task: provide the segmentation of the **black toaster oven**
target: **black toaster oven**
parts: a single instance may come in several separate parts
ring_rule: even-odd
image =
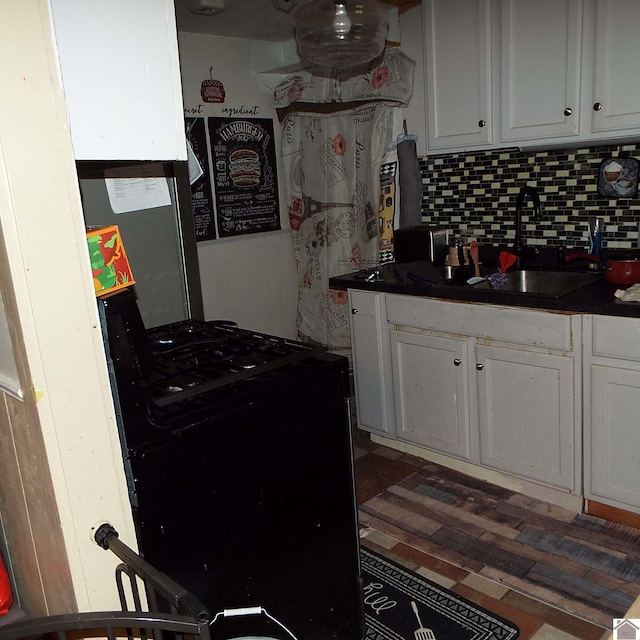
[[[437,265],[444,264],[448,251],[448,239],[449,233],[447,229],[422,225],[394,230],[394,256],[396,264],[426,259]]]

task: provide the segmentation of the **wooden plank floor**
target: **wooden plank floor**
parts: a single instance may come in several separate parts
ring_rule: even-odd
[[[362,544],[378,551],[488,609],[511,620],[519,626],[522,640],[600,640],[611,635],[612,616],[621,617],[640,592],[640,530],[572,512],[489,484],[371,442],[367,433],[355,429],[354,436],[356,459],[356,484],[360,518]]]

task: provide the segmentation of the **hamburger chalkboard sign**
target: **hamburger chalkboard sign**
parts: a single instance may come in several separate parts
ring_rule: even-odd
[[[207,118],[211,145],[216,205],[216,220],[219,237],[268,231],[280,229],[280,222],[273,123],[272,119],[242,118]]]

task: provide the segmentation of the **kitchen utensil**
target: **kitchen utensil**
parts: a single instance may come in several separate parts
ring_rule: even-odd
[[[623,285],[628,285],[640,282],[640,253],[632,251],[621,251],[616,253],[605,252],[604,256],[605,262],[605,279],[611,283]]]
[[[465,249],[463,245],[458,245],[457,248],[457,253],[458,265],[462,266],[466,264],[465,255]]]
[[[419,275],[409,271],[406,278],[415,283],[427,286],[431,286],[438,283],[433,281],[426,279]]]
[[[418,611],[415,601],[411,601],[411,605],[419,624],[419,628],[414,632],[415,640],[437,640],[432,630],[428,628],[423,627]]]
[[[571,253],[565,254],[564,259],[565,263],[570,263],[580,260],[587,260],[596,264],[601,264],[604,270],[606,280],[612,284],[627,285],[634,284],[640,282],[640,251],[636,250],[614,249],[603,250],[603,258],[594,255],[582,252]]]
[[[512,266],[516,263],[517,257],[516,255],[505,251],[501,251],[499,255],[500,272],[504,273]]]
[[[409,281],[418,282],[422,284],[435,284],[443,281],[443,276],[437,268],[432,265],[428,260],[420,260],[404,263],[394,265],[396,271],[404,281]]]
[[[474,266],[474,274],[476,278],[480,278],[479,250],[479,246],[476,240],[472,240],[469,247],[470,253]]]

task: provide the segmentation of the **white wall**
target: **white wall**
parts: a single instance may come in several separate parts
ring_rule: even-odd
[[[205,315],[207,320],[220,319],[236,321],[242,327],[291,338],[295,337],[297,286],[293,253],[283,193],[282,174],[279,170],[279,187],[282,230],[200,242],[198,248]],[[279,156],[279,126],[273,105],[271,93],[261,85],[258,76],[251,71],[251,51],[256,43],[248,40],[178,33],[185,114],[203,117],[224,117],[273,118],[276,137],[276,155]],[[223,83],[226,95],[225,102],[220,104],[203,103],[200,93],[202,81],[211,77]]]
[[[92,542],[91,528],[98,521],[110,520],[120,531],[123,541],[136,546],[115,422],[115,417],[93,287],[67,112],[60,76],[48,0],[14,0],[3,4],[0,26],[0,95],[0,217],[11,278],[2,285],[12,286],[16,306],[11,315],[18,318],[31,377],[21,380],[28,422],[14,425],[23,437],[25,430],[40,430],[47,457],[39,460],[33,450],[18,451],[23,492],[26,483],[37,484],[41,479],[52,484],[55,503],[33,502],[25,506],[35,514],[45,510],[58,517],[59,525],[52,535],[63,535],[76,600],[81,610],[111,608],[118,602],[112,573],[116,560]],[[32,587],[46,592],[45,576],[56,571],[57,563],[66,572],[65,557],[42,555],[37,542],[49,532],[36,529],[39,519],[28,519],[32,547],[36,580]],[[10,513],[2,519],[8,539],[15,522]],[[20,492],[20,480],[3,478],[4,485]]]

